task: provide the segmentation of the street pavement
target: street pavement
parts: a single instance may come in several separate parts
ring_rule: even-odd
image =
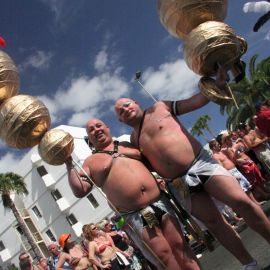
[[[270,245],[260,236],[245,225],[244,225],[240,234],[245,246],[251,254],[258,262],[262,266],[264,270],[270,270]],[[202,257],[199,259],[202,265],[204,270],[242,270],[241,265],[228,251],[224,249],[221,245],[217,244],[217,246],[213,252],[206,251],[202,253]],[[270,216],[270,200],[262,207],[269,218]]]

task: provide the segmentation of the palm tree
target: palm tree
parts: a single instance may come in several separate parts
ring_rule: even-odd
[[[245,122],[253,116],[256,112],[255,108],[257,104],[266,100],[270,98],[270,57],[264,59],[256,65],[256,61],[259,55],[255,55],[250,59],[249,66],[249,77],[245,77],[244,79],[237,83],[231,83],[230,86],[232,91],[239,106],[239,109],[236,108],[233,103],[227,105],[223,105],[219,108],[222,115],[226,112],[228,116],[226,127],[230,130],[234,129],[239,122]]]
[[[14,193],[18,195],[27,194],[28,194],[28,192],[25,184],[22,177],[17,174],[9,172],[7,173],[0,173],[0,192],[2,199],[3,206],[7,209],[10,209],[13,213],[17,221],[19,226],[22,230],[32,249],[34,253],[37,258],[42,257],[42,255],[36,243],[28,229],[18,210],[10,196],[10,193]]]
[[[191,129],[191,134],[194,135],[199,136],[203,136],[207,143],[209,141],[207,137],[205,135],[203,131],[205,129],[213,136],[211,137],[215,137],[214,133],[213,133],[208,124],[208,121],[212,120],[210,119],[212,118],[208,115],[201,115],[194,124]]]

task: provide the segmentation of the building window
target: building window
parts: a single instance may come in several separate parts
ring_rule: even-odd
[[[46,231],[46,233],[48,237],[52,242],[56,242],[56,239],[54,235],[50,229]]]
[[[71,214],[65,218],[67,219],[67,220],[70,225],[72,226],[78,222],[75,216],[73,215],[75,214]]]
[[[36,216],[36,217],[41,218],[42,216],[42,215],[39,210],[37,206],[33,206],[35,207],[32,207],[32,210]]]
[[[48,174],[48,173],[45,167],[43,166],[39,166],[38,168],[37,166],[37,171],[40,176],[42,177]]]
[[[5,248],[5,247],[2,241],[0,241],[0,252],[4,250]]]
[[[58,199],[62,198],[62,196],[58,189],[55,189],[55,190],[51,192],[51,194],[55,201],[60,200]]]
[[[24,235],[24,233],[21,227],[19,226],[16,227],[17,230],[20,235]]]
[[[87,197],[87,198],[90,202],[94,208],[96,208],[100,205],[99,204],[92,193],[90,193]]]

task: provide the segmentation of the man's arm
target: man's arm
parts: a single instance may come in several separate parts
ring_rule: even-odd
[[[209,101],[203,94],[199,93],[198,93],[187,99],[175,101],[164,101],[164,102],[169,108],[169,109],[173,114],[178,115],[184,114],[195,110],[200,108],[207,104]]]
[[[86,181],[83,181],[83,178],[87,178],[83,172],[78,173],[75,169],[73,164],[72,161],[72,157],[71,157],[66,161],[66,165],[68,174],[68,178],[69,184],[71,188],[73,193],[77,198],[81,198],[88,194],[92,188],[93,185]],[[90,173],[89,168],[84,167],[85,172],[89,175],[90,175]]]

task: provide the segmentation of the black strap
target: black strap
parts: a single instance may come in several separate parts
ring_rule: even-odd
[[[142,129],[143,123],[145,118],[146,110],[144,110],[141,121],[139,127],[137,141],[137,146],[139,150],[140,151],[141,151],[140,146],[140,137]]]
[[[113,142],[114,144],[114,150],[112,151],[106,150],[102,150],[96,149],[92,150],[92,154],[101,153],[105,153],[111,155],[116,154],[114,153],[118,153],[119,140],[118,142],[117,140]]]

